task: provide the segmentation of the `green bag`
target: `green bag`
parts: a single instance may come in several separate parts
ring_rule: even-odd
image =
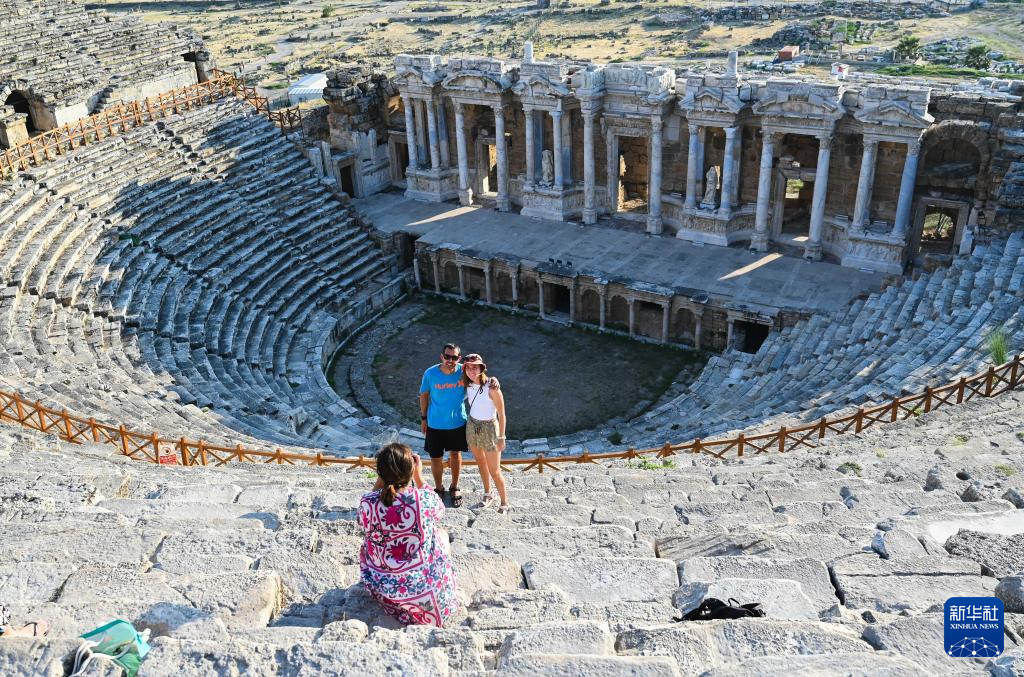
[[[151,649],[148,643],[149,629],[139,634],[130,622],[122,620],[115,620],[81,636],[82,643],[76,653],[74,668],[71,677],[77,677],[85,673],[86,666],[94,659],[110,661],[121,668],[127,677],[136,677],[142,660]]]

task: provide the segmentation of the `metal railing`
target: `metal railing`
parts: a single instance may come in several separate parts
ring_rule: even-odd
[[[101,112],[38,134],[16,144],[0,154],[0,180],[5,180],[19,171],[26,171],[33,166],[40,166],[77,148],[103,139],[125,134],[132,129],[168,116],[208,104],[234,93],[252,105],[287,134],[301,128],[301,113],[297,107],[271,111],[267,99],[258,95],[255,89],[232,74],[215,69],[214,77],[207,81],[172,90],[143,100],[119,104]]]
[[[823,417],[813,423],[792,427],[783,426],[772,432],[752,434],[741,433],[734,437],[706,440],[698,438],[684,443],[624,451],[549,457],[539,454],[531,458],[508,458],[501,462],[507,467],[520,466],[522,471],[560,470],[561,465],[599,462],[612,459],[633,459],[646,456],[662,458],[683,454],[706,454],[722,460],[732,457],[741,458],[774,452],[787,453],[803,447],[815,448],[826,436],[860,432],[873,426],[907,419],[942,408],[959,405],[980,398],[992,397],[1021,387],[1021,355],[972,377],[964,377],[937,388],[929,387],[919,393],[893,399],[887,403],[857,409],[854,413],[833,418]],[[129,458],[159,464],[219,466],[240,462],[320,466],[345,466],[349,469],[375,467],[373,458],[364,456],[338,457],[319,452],[314,454],[245,448],[241,445],[223,446],[181,437],[177,439],[162,437],[156,432],[142,433],[130,430],[123,425],[114,426],[75,416],[66,411],[48,408],[38,401],[28,401],[17,394],[0,391],[0,421],[16,423],[35,430],[58,435],[63,440],[74,443],[109,443]],[[469,459],[466,464],[477,465]]]

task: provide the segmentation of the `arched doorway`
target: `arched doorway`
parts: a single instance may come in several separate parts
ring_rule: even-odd
[[[25,94],[19,91],[12,91],[5,101],[4,105],[13,107],[15,112],[27,115],[26,126],[26,130],[30,133],[37,131],[38,129],[32,113],[30,102]]]
[[[584,289],[581,294],[579,308],[576,319],[580,322],[595,325],[599,325],[600,321],[600,306],[601,302],[600,295],[594,289]]]
[[[688,345],[695,346],[696,326],[696,317],[691,309],[685,308],[681,308],[676,312],[674,322],[672,329],[672,335],[677,341]]]
[[[622,296],[612,296],[610,300],[608,316],[605,324],[610,328],[626,331],[629,331],[629,313],[628,302]]]

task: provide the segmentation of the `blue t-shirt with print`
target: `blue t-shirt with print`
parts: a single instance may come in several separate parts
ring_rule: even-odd
[[[462,382],[462,367],[458,364],[453,374],[446,374],[441,371],[440,365],[434,365],[425,371],[421,382],[420,393],[430,393],[427,415],[428,427],[439,430],[449,430],[459,428],[466,424],[467,418],[464,405],[466,390]]]

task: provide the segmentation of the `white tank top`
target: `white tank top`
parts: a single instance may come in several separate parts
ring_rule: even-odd
[[[495,419],[497,415],[497,410],[490,396],[490,388],[489,384],[480,385],[472,384],[467,387],[467,401],[469,404],[469,415],[473,418],[480,421],[489,421]]]

